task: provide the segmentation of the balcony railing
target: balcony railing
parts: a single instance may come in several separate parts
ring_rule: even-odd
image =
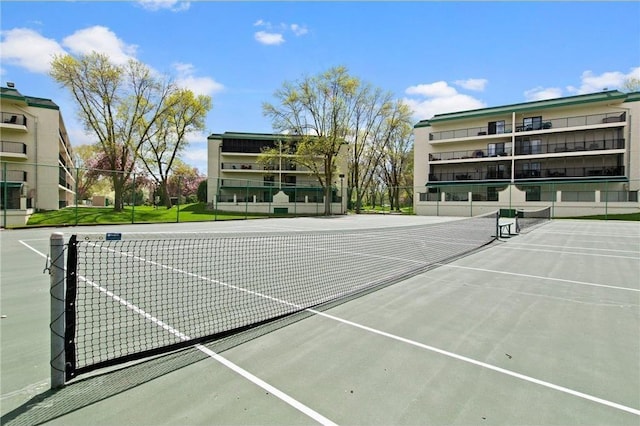
[[[625,139],[616,139],[614,140],[580,141],[581,142],[567,142],[548,144],[540,147],[540,152],[535,152],[532,146],[529,150],[521,148],[521,149],[516,148],[517,155],[524,155],[540,153],[561,153],[566,152],[589,151],[602,150],[625,149]]]
[[[6,173],[6,181],[11,182],[26,182],[27,180],[27,173],[26,171],[16,170],[7,170]],[[0,180],[3,178],[2,173],[0,173]]]
[[[610,139],[608,140],[603,140],[572,142],[551,143],[547,144],[523,146],[516,142],[515,155],[529,155],[570,152],[593,151],[602,150],[625,149],[625,139]],[[459,151],[441,152],[429,154],[429,161],[433,162],[450,160],[488,158],[495,157],[507,156],[511,155],[511,148],[496,148],[492,149],[480,149]]]
[[[613,123],[622,123],[626,122],[626,113],[603,113],[597,114],[551,119],[543,119],[539,122],[525,125],[524,123],[515,126],[515,132],[536,131],[563,128],[586,126]],[[476,127],[436,132],[429,133],[429,140],[433,141],[468,138],[489,135],[488,126],[484,127]],[[491,135],[498,136],[504,135],[507,136],[511,134],[513,130],[513,124],[510,123],[505,125],[502,132],[498,131]]]
[[[0,141],[0,152],[5,153],[22,154],[27,155],[27,148],[26,144],[18,142],[4,141]]]
[[[511,148],[497,148],[493,149],[480,149],[433,153],[429,154],[429,161],[441,161],[446,160],[467,159],[491,157],[507,156],[511,155]]]
[[[606,166],[604,167],[586,167],[552,168],[544,168],[539,171],[535,170],[523,171],[516,171],[516,179],[521,178],[534,178],[538,177],[551,178],[561,178],[568,177],[572,178],[577,177],[598,177],[602,176],[611,177],[621,177],[625,175],[624,166]],[[535,172],[536,176],[532,176],[531,172]]]
[[[587,167],[545,168],[530,170],[515,169],[515,179],[532,179],[543,178],[547,179],[562,178],[573,178],[624,177],[625,170],[623,166],[606,166],[602,167]],[[512,177],[509,168],[503,170],[461,170],[431,173],[428,178],[430,182],[478,181],[489,180],[508,180]]]
[[[14,113],[2,112],[0,117],[2,124],[9,124],[25,126],[27,125],[27,119],[25,115],[19,114]]]
[[[221,163],[221,167],[223,170],[260,171],[278,171],[280,166],[278,165],[265,165],[253,163],[226,163]],[[296,171],[297,169],[296,164],[286,164],[283,162],[281,170],[286,171]]]
[[[475,137],[489,135],[488,125],[483,127],[477,127],[437,132],[429,133],[429,140],[433,141],[438,140],[453,139]],[[512,133],[512,125],[508,123],[505,127],[491,134],[494,135],[507,135]]]
[[[498,171],[477,171],[473,170],[471,171],[463,171],[441,172],[429,174],[429,181],[432,182],[468,181],[491,180],[497,180],[510,179],[510,170]]]

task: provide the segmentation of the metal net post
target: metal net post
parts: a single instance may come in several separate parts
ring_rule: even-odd
[[[50,372],[52,389],[58,388],[64,385],[65,381],[65,281],[64,252],[64,238],[62,233],[53,233],[50,238],[50,267],[49,271],[50,275],[50,322],[51,338],[50,347],[51,351]]]

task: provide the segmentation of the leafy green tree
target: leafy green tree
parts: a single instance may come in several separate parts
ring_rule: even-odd
[[[179,198],[181,202],[192,196],[196,198],[198,187],[203,180],[207,179],[200,174],[197,168],[190,166],[178,159],[176,159],[172,173],[167,180],[167,190],[164,194],[170,197],[169,200],[169,209],[171,206],[171,198],[174,197]],[[160,193],[161,200],[166,206],[166,201],[161,197],[164,197],[163,193]]]
[[[148,141],[158,119],[165,116],[177,89],[171,82],[157,78],[147,66],[138,61],[130,60],[124,65],[113,64],[107,55],[94,52],[77,58],[70,55],[56,55],[52,61],[50,74],[54,80],[69,91],[79,107],[78,115],[86,130],[94,134],[107,160],[114,191],[114,210],[119,211],[123,208],[123,195],[125,185],[134,169],[142,144]]]
[[[161,197],[167,208],[171,208],[171,201],[169,196],[168,181],[173,167],[180,155],[188,145],[187,138],[189,134],[204,130],[206,114],[211,108],[211,97],[202,95],[196,96],[190,90],[179,89],[168,97],[168,107],[150,129],[146,143],[141,146],[142,152],[140,157],[146,169],[156,182],[161,193]]]
[[[400,202],[401,188],[409,183],[406,174],[409,169],[413,159],[412,155],[413,141],[413,127],[411,121],[411,112],[407,105],[400,102],[396,102],[394,110],[394,114],[390,115],[387,119],[386,125],[388,129],[385,133],[387,137],[384,149],[383,165],[382,169],[384,181],[388,191],[391,209],[400,210]]]
[[[384,93],[380,90],[365,84],[358,94],[354,107],[354,112],[351,125],[352,135],[349,142],[350,150],[349,201],[355,196],[355,213],[360,213],[362,206],[362,201],[367,188],[371,186],[380,169],[379,165],[393,159],[393,181],[400,181],[399,170],[395,168],[400,165],[398,148],[404,150],[407,146],[401,146],[401,140],[412,133],[412,121],[411,112],[408,106],[399,101],[393,101],[391,93]]]
[[[77,188],[76,195],[78,200],[88,200],[95,194],[105,194],[110,192],[110,186],[108,180],[103,178],[103,173],[99,170],[101,158],[100,146],[96,145],[85,144],[74,147],[74,152],[76,156],[76,184]]]
[[[207,188],[208,184],[206,179],[204,179],[199,183],[197,191],[197,201],[200,202],[206,202],[207,200]]]
[[[622,88],[624,91],[630,93],[635,92],[639,92],[640,90],[640,78],[630,77],[623,82]]]
[[[274,94],[278,104],[263,103],[263,114],[271,118],[274,131],[296,135],[295,144],[291,148],[291,161],[308,168],[316,177],[324,192],[325,204],[324,213],[330,216],[333,185],[336,167],[336,161],[350,132],[349,125],[352,112],[353,100],[360,83],[358,79],[350,76],[345,67],[335,67],[321,74],[294,82],[286,82]]]

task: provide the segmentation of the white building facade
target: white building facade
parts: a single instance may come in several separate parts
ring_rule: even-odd
[[[8,87],[0,87],[0,171],[1,223],[3,227],[21,225],[25,225],[30,215],[36,210],[55,210],[71,205],[75,202],[75,178],[72,171],[74,165],[71,145],[59,107],[52,100],[22,95],[10,83]]]
[[[416,214],[463,216],[475,215],[499,209],[534,210],[550,206],[554,217],[568,217],[608,213],[635,213],[639,211],[638,194],[640,186],[640,93],[623,93],[615,90],[597,93],[437,115],[414,125],[415,146],[414,169],[414,210]]]
[[[324,214],[324,191],[317,178],[312,171],[291,161],[292,155],[282,154],[267,165],[258,160],[264,149],[276,148],[291,136],[280,134],[226,132],[222,134],[213,134],[208,137],[208,163],[207,198],[208,204],[217,210],[239,212],[247,212],[271,214]],[[331,209],[332,214],[342,214],[346,212],[346,192],[343,162],[338,159],[338,171],[333,175]]]

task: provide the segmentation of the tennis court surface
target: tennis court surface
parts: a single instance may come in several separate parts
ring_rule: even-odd
[[[524,230],[521,234],[491,242],[486,233],[497,229],[480,218],[472,222],[450,218],[391,216],[348,216],[333,218],[270,219],[240,222],[1,231],[1,424],[102,424],[107,425],[288,424],[436,424],[639,425],[640,419],[640,226],[634,222],[555,220]],[[77,372],[60,390],[50,390],[50,276],[44,272],[52,232],[62,232],[66,243],[76,234],[86,247],[78,253],[78,282],[89,297],[78,300],[77,313],[88,311],[74,347]],[[171,233],[179,244],[147,250],[106,246],[96,235],[135,240],[151,232]],[[246,327],[246,310],[230,308],[239,302],[258,307],[250,322],[265,322],[259,327]],[[220,295],[196,291],[196,282],[225,289]],[[163,283],[158,288],[137,292],[131,288],[146,280]],[[217,245],[205,248],[200,235],[214,232]],[[178,298],[183,304],[157,310],[166,300]],[[161,333],[170,352],[156,353]],[[130,353],[147,350],[151,356],[139,359]],[[202,299],[222,300],[217,305],[200,305]],[[103,341],[122,342],[116,349]],[[265,281],[275,283],[274,287],[259,287]],[[296,292],[296,283],[304,283],[306,288]],[[242,302],[230,301],[243,292]]]

